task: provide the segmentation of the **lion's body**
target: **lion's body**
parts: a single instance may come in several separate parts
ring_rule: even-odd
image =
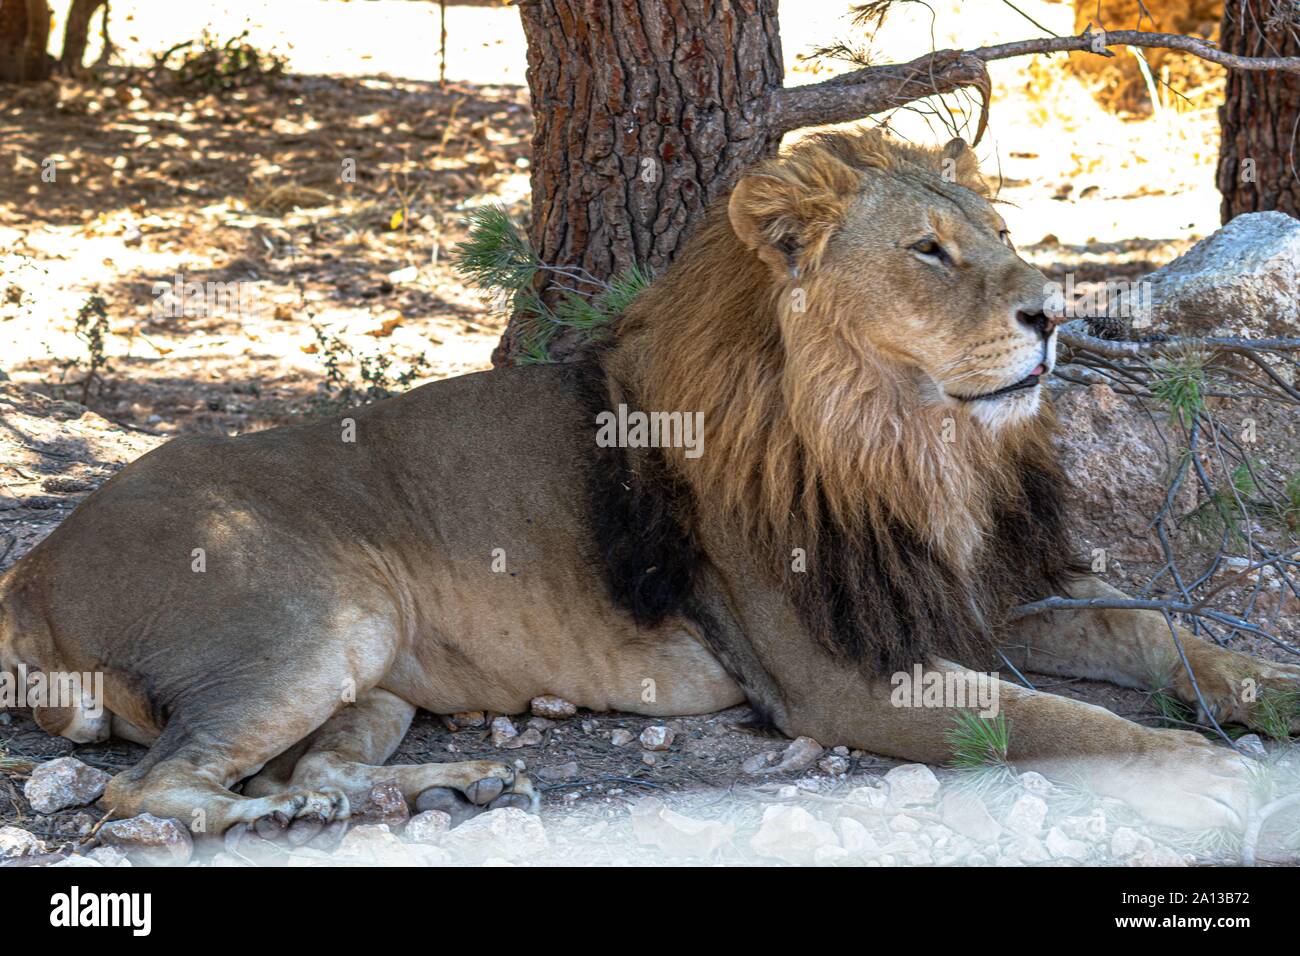
[[[339,418],[228,439],[182,438],[144,457],[106,484],[0,582],[0,666],[105,673],[107,717],[92,721],[78,708],[37,710],[42,727],[84,741],[113,731],[153,744],[145,761],[114,779],[105,798],[114,812],[182,816],[201,808],[211,832],[272,820],[312,829],[346,812],[342,796],[390,779],[408,796],[452,786],[477,803],[532,797],[530,784],[505,765],[482,762],[384,767],[416,710],[521,712],[537,694],[558,694],[584,707],[663,715],[708,712],[745,700],[777,730],[932,763],[946,760],[953,712],[891,707],[888,674],[914,664],[948,670],[1003,658],[1046,671],[1147,686],[1164,681],[1191,700],[1160,615],[1090,611],[1011,626],[1012,606],[1055,591],[1108,595],[1105,585],[1072,574],[1061,518],[1063,492],[1037,378],[1053,363],[1053,323],[1041,313],[1042,277],[1010,250],[968,152],[907,149],[867,134],[816,139],[749,175],[703,225],[672,269],[637,300],[611,340],[575,366],[512,368],[447,380]],[[1191,735],[1148,730],[1090,706],[1001,683],[1002,707],[1013,728],[1011,759],[1050,770],[1064,762],[1163,819],[1238,818],[1245,787],[1230,758]],[[601,447],[595,417],[616,407],[704,415],[704,444],[697,458],[678,448]],[[1234,684],[1245,674],[1290,688],[1300,671],[1252,660],[1184,636],[1211,709],[1249,720]],[[1102,758],[1157,768],[1161,783],[1126,784]]]

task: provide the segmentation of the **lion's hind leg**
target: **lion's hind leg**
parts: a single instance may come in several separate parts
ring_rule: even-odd
[[[529,779],[505,763],[482,760],[445,763],[382,765],[394,753],[407,731],[417,708],[393,693],[373,688],[352,705],[341,710],[313,735],[288,779],[293,788],[311,790],[338,789],[357,804],[377,784],[395,783],[410,806],[417,803],[450,812],[455,819],[470,815],[480,807],[493,808],[509,806],[535,810],[540,800]],[[268,788],[264,781],[256,777],[245,786],[245,793],[259,793]]]
[[[118,818],[148,813],[158,817],[176,819],[188,827],[195,838],[218,837],[240,826],[273,833],[288,829],[302,836],[301,843],[331,823],[346,819],[349,813],[348,801],[340,790],[291,788],[254,797],[236,794],[229,789],[238,780],[254,772],[292,740],[298,732],[271,719],[258,720],[246,714],[232,714],[216,721],[210,716],[198,723],[176,714],[139,764],[113,777],[99,803]]]

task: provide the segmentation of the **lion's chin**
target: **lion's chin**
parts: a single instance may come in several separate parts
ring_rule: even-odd
[[[962,403],[974,419],[992,430],[998,430],[1033,417],[1037,414],[1041,406],[1041,384],[1036,384],[1031,388],[1025,389],[994,398],[975,402]]]

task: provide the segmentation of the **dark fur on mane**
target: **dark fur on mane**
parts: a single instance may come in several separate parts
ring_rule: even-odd
[[[976,566],[963,577],[899,521],[851,535],[824,519],[804,573],[786,569],[773,583],[784,586],[807,629],[827,651],[876,675],[891,674],[935,656],[979,668],[996,668],[995,644],[1008,609],[1059,591],[1079,568],[1071,562],[1064,521],[1064,479],[1053,460],[1018,462],[1019,496],[1002,504]],[[693,600],[702,555],[691,530],[695,505],[690,490],[658,449],[599,448],[595,443],[596,415],[614,405],[598,352],[568,367],[592,432],[592,455],[586,466],[586,494],[595,563],[600,567],[612,600],[644,628],[659,625],[669,614],[682,613],[701,624],[710,640],[713,629]]]
[[[699,557],[698,547],[688,531],[693,500],[684,482],[673,474],[659,448],[631,449],[596,445],[596,416],[613,405],[598,353],[569,366],[576,391],[590,423],[592,455],[585,467],[589,518],[592,524],[596,564],[601,567],[612,600],[630,613],[639,626],[650,627],[660,623],[670,614],[681,611],[693,592]]]
[[[1021,462],[1018,469],[1021,496],[1001,507],[975,568],[964,577],[900,522],[890,521],[878,529],[865,522],[863,531],[851,537],[829,520],[821,522],[815,554],[809,554],[806,572],[785,571],[785,585],[806,627],[829,652],[880,676],[906,670],[930,657],[941,657],[973,668],[995,669],[999,661],[995,649],[1006,613],[1017,605],[1061,592],[1071,576],[1080,570],[1070,557],[1064,518],[1063,477],[1053,463]]]

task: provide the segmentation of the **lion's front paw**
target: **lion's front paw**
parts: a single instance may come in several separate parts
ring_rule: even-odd
[[[1220,724],[1237,723],[1276,739],[1281,739],[1300,733],[1300,665],[1277,663],[1211,646],[1192,660],[1196,681],[1195,686],[1181,667],[1169,681],[1179,699],[1195,710],[1198,721],[1208,723],[1206,710]]]

